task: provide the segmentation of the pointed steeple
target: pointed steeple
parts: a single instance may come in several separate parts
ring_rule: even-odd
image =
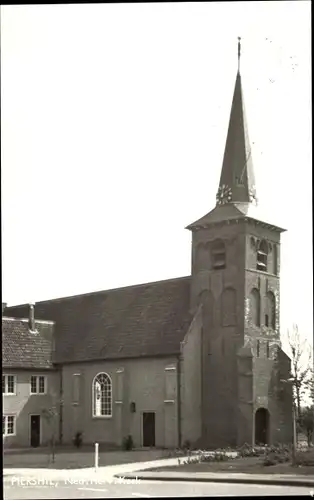
[[[240,56],[241,46],[239,37],[238,42],[238,66],[229,123],[219,187],[216,197],[217,205],[221,205],[227,203],[250,203],[256,200],[255,183],[252,158],[245,112],[240,71]]]

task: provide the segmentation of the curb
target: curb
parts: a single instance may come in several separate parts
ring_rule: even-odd
[[[198,482],[231,483],[269,485],[292,486],[314,488],[314,480],[291,478],[273,478],[241,477],[233,477],[229,475],[225,477],[218,476],[220,477],[180,476],[167,476],[160,474],[148,474],[146,475],[133,473],[123,475],[120,473],[115,475],[113,477],[134,480],[141,480],[173,482]]]

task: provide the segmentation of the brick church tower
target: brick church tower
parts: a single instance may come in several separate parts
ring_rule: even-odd
[[[284,229],[259,220],[252,158],[245,113],[239,63],[235,85],[219,186],[216,199],[216,207],[202,218],[186,227],[192,232],[192,265],[191,308],[193,314],[200,306],[202,310],[202,411],[202,445],[214,447],[259,442],[291,442],[292,424],[291,414],[292,410],[291,388],[281,380],[289,377],[290,360],[281,349],[279,329],[280,257],[280,236]],[[240,38],[238,48],[238,61],[240,64]]]

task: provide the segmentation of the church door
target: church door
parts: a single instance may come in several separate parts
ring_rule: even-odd
[[[155,413],[153,412],[144,412],[143,415],[143,446],[146,447],[154,447],[155,445]]]
[[[256,411],[255,416],[255,442],[257,445],[260,444],[268,444],[269,440],[269,413],[267,409],[263,408],[260,408]]]

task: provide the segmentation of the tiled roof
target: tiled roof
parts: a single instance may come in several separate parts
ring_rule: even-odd
[[[207,214],[191,224],[186,228],[192,230],[201,227],[205,227],[209,225],[230,220],[240,219],[244,219],[244,218],[268,225],[280,232],[286,231],[285,230],[267,221],[264,217],[260,218],[259,210],[255,206],[250,203],[227,203],[223,205],[218,205],[212,210]]]
[[[48,369],[53,367],[52,361],[53,351],[53,332],[54,324],[50,323],[36,322],[36,332],[30,332],[27,320],[4,317],[2,319],[2,364],[3,368],[21,368]]]
[[[191,224],[186,229],[192,229],[227,220],[240,218],[243,217],[242,212],[233,204],[226,204],[217,206],[207,214]]]
[[[190,277],[168,280],[65,298],[39,302],[35,306],[35,319],[49,319],[55,321],[56,341],[56,361],[60,363],[101,359],[166,355],[180,352],[180,343],[183,339],[191,322],[191,317],[189,311],[190,289]],[[28,305],[7,308],[11,315],[22,317],[28,314]]]

